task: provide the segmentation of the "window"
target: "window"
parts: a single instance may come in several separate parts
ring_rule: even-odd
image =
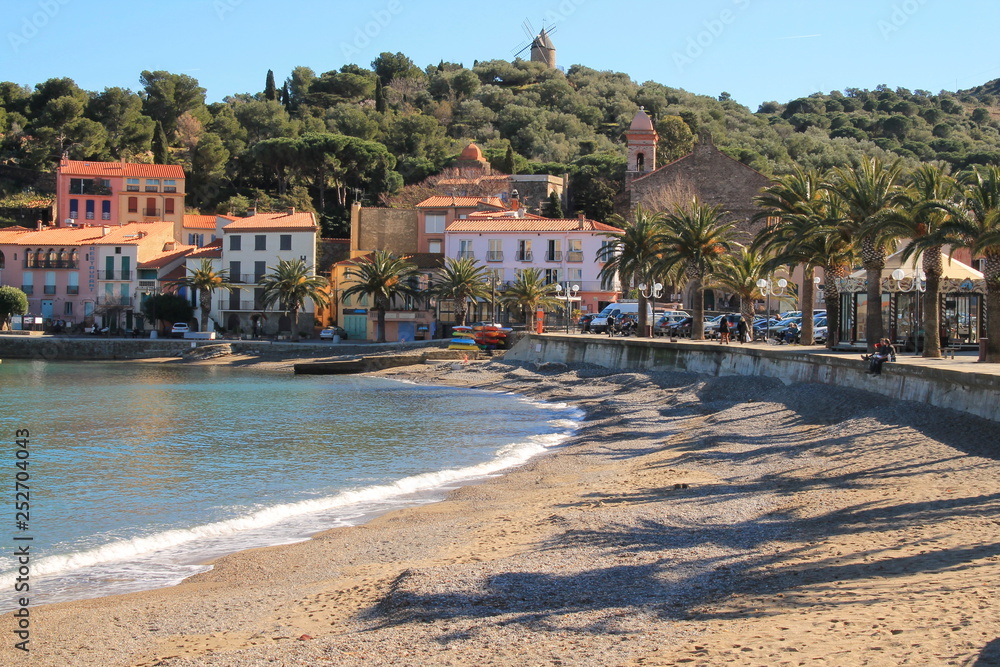
[[[160,183],[159,179],[146,179],[145,184],[145,192],[158,192]]]
[[[69,316],[73,315],[73,301],[66,301],[64,304],[64,315]]]
[[[577,284],[582,283],[582,269],[576,268],[571,268],[566,270],[566,279],[570,282]]]
[[[266,250],[266,235],[255,235],[255,251],[262,251]]]
[[[93,220],[95,217],[95,202],[96,201],[92,200],[85,201],[86,212],[86,216],[85,216],[87,220]]]
[[[425,233],[430,234],[437,234],[444,233],[446,214],[442,213],[427,213],[425,216]]]
[[[111,195],[110,184],[110,180],[102,179],[70,179],[69,194],[82,195]]]
[[[46,257],[46,267],[51,268],[58,267],[58,254],[53,248],[49,248]]]
[[[102,215],[101,213],[102,220],[106,221],[111,219],[111,201],[102,201]]]
[[[22,272],[22,286],[21,288],[24,293],[29,296],[33,294],[33,273],[29,272]]]
[[[567,242],[568,247],[567,251],[567,261],[572,262],[583,262],[582,239],[569,239]]]
[[[164,203],[164,215],[170,215],[174,214],[174,198],[165,198]]]
[[[474,259],[473,242],[472,240],[459,240],[459,246],[458,259]]]
[[[176,180],[172,179],[165,179],[163,182],[163,192],[177,192],[176,184]]]
[[[531,249],[531,239],[526,240],[518,240],[518,248],[516,258],[517,261],[533,261],[533,255]]]
[[[263,278],[266,274],[267,269],[265,261],[254,261],[254,282],[259,283]]]
[[[544,278],[544,282],[547,284],[561,283],[561,269],[545,269]]]
[[[290,251],[292,248],[292,238],[290,234],[283,234],[279,236],[279,250],[284,251]]]
[[[492,262],[496,262],[503,261],[502,243],[502,239],[489,239],[488,242],[487,261]]]
[[[230,236],[230,251],[237,251],[241,250],[241,236],[237,235],[232,235],[234,236]]]
[[[615,249],[616,245],[615,241],[609,240],[603,240],[601,243],[601,247],[597,257],[597,261],[602,262],[606,262],[613,258],[616,254]]]
[[[79,217],[78,212],[78,200],[74,199],[70,199],[69,206],[69,217],[72,219],[76,219]]]
[[[114,253],[117,255],[120,255],[121,253],[121,247],[115,247]]]
[[[146,199],[146,205],[145,209],[143,213],[144,217],[155,217],[159,216],[159,211],[157,207],[157,202],[156,198],[150,197]]]
[[[428,241],[428,253],[435,253],[439,254],[442,253],[442,241],[437,239]]]
[[[131,192],[138,192],[140,188],[139,187],[139,179],[135,178],[126,179],[126,191]]]
[[[546,261],[562,261],[561,244],[560,240],[547,240],[547,246]]]
[[[0,253],[0,269],[4,269],[5,267],[5,258],[4,254],[1,250]]]
[[[243,279],[241,273],[241,261],[229,261],[229,281],[235,283],[242,283]]]
[[[54,295],[56,292],[56,279],[54,271],[46,271],[45,276],[44,295]]]
[[[138,198],[133,196],[128,198],[127,204],[129,213],[137,213],[138,209]]]
[[[84,317],[88,318],[92,317],[94,312],[94,301],[88,301],[84,303]]]

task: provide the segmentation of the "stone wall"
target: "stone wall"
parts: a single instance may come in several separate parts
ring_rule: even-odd
[[[719,345],[714,343],[672,343],[665,341],[582,338],[547,334],[526,336],[504,355],[505,360],[524,362],[558,362],[570,364],[583,363],[625,370],[648,371],[685,371],[713,376],[737,375],[775,377],[786,383],[816,383],[855,388],[884,395],[896,400],[914,401],[968,413],[1000,422],[1000,376],[890,363],[880,377],[874,378],[866,374],[867,364],[855,355],[840,357],[793,351]]]
[[[358,211],[357,232],[358,249],[370,251],[375,250],[387,250],[396,254],[417,253],[418,223],[418,211],[413,209],[362,208]]]

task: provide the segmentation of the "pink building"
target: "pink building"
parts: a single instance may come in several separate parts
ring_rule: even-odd
[[[175,223],[179,229],[182,225],[184,213],[185,179],[183,169],[177,165],[161,165],[114,162],[76,161],[63,158],[57,170],[57,227],[97,224],[121,225],[131,222],[167,221]]]
[[[501,199],[494,197],[433,196],[417,204],[418,216],[417,251],[423,253],[443,253],[445,244],[445,230],[448,224],[457,219],[463,219],[476,212],[502,212],[508,209]]]

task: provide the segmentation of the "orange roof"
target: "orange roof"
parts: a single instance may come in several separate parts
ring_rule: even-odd
[[[64,175],[81,176],[144,178],[185,179],[184,170],[178,165],[165,165],[130,163],[64,160],[59,167],[59,173]]]
[[[209,259],[222,257],[222,239],[216,239],[216,240],[200,248],[193,250],[188,256],[188,258],[202,259],[207,258]]]
[[[20,243],[20,239],[22,235],[31,231],[29,229],[22,227],[17,226],[13,227],[0,228],[0,244],[9,244]]]
[[[466,160],[485,161],[481,150],[475,143],[471,143],[464,148],[459,157],[459,159]]]
[[[183,227],[187,228],[210,229],[215,229],[217,216],[213,215],[199,215],[185,214],[183,217]]]
[[[76,227],[72,228],[50,228],[23,234],[17,237],[16,243],[27,246],[40,245],[54,246],[59,245],[81,245],[87,243],[91,243],[102,235],[102,227]]]
[[[160,281],[167,282],[176,282],[186,277],[187,273],[185,265],[181,264],[180,266],[176,267],[163,276],[158,278]]]
[[[643,131],[647,132],[651,131],[655,131],[653,124],[651,120],[642,107],[639,108],[630,124],[630,131]]]
[[[257,213],[252,216],[243,218],[237,218],[223,227],[223,232],[254,231],[315,231],[317,227],[314,214],[309,212],[304,212],[286,213]]]
[[[153,222],[145,223],[135,222],[120,226],[110,227],[108,233],[95,240],[94,245],[128,245],[133,244],[138,245],[161,244],[166,240],[173,240],[173,222]]]
[[[417,208],[447,208],[451,207],[466,208],[476,208],[481,205],[488,205],[500,209],[505,209],[507,208],[501,199],[497,197],[490,197],[444,196],[432,196],[417,204]]]
[[[478,232],[482,231],[495,232],[569,232],[576,231],[621,233],[621,229],[589,219],[581,221],[577,218],[568,219],[524,218],[492,217],[494,218],[462,219],[455,220],[446,227],[446,232]]]
[[[157,269],[163,268],[172,262],[177,260],[195,249],[195,246],[175,244],[173,250],[164,250],[160,253],[147,258],[146,260],[138,263],[138,268]]]

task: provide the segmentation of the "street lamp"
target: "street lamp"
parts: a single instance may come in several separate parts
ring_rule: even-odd
[[[770,300],[771,296],[778,297],[780,302],[780,297],[784,295],[789,282],[783,278],[774,283],[772,278],[759,278],[755,284],[766,297],[765,327],[766,333],[766,338],[770,339]],[[778,290],[773,290],[776,283]]]
[[[905,273],[902,268],[897,268],[891,273],[891,277],[895,283],[896,292],[926,292],[926,277],[923,270],[917,269],[910,278],[910,283],[909,287],[905,287],[903,282],[906,277]]]
[[[496,309],[496,291],[503,291],[503,282],[499,274],[491,270],[488,280],[491,290],[491,297],[490,301],[491,305],[491,324],[498,324],[498,317]]]
[[[638,287],[641,295],[646,299],[651,299],[651,310],[654,320],[650,327],[650,337],[652,337],[655,332],[655,319],[656,315],[655,306],[655,299],[663,294],[663,285],[657,282],[649,286],[647,292],[647,285],[644,283],[639,284]]]
[[[566,313],[565,318],[566,334],[570,333],[570,301],[575,298],[578,293],[580,288],[578,284],[573,284],[571,287],[568,281],[565,288],[566,295],[562,296],[564,289],[562,285],[557,283],[555,286],[556,291],[559,296],[557,298],[565,299],[565,307]]]

